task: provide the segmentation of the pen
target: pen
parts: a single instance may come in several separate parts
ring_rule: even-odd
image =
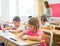
[[[9,38],[12,40],[17,41],[17,40],[13,38]]]

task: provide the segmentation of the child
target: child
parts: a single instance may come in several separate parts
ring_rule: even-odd
[[[37,41],[41,40],[45,40],[44,33],[40,30],[39,25],[39,20],[36,18],[32,18],[28,21],[29,29],[27,30],[28,31],[22,32],[19,34],[20,38],[24,39],[22,40],[28,40],[26,39],[31,40],[37,40]],[[40,46],[46,46],[46,43],[45,42],[39,45]],[[26,35],[25,36],[25,34],[26,34]]]
[[[21,24],[21,21],[19,17],[17,16],[16,15],[13,19],[13,21],[14,27],[7,27],[3,30],[10,30],[10,32],[20,32],[25,30],[24,26]]]
[[[41,20],[40,24],[40,28],[45,29],[51,29],[52,27],[47,21],[46,17],[42,17]]]

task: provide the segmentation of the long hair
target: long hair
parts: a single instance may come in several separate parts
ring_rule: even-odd
[[[34,26],[36,29],[36,31],[39,27],[39,22],[38,18],[31,18],[28,22],[29,24]]]
[[[44,4],[46,8],[49,8],[50,7],[48,1],[44,1]]]

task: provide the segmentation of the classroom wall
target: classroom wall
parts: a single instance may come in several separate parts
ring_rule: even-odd
[[[1,6],[2,10],[1,8],[2,13],[0,17],[0,20],[5,22],[8,21],[9,21],[9,16],[10,18],[9,14],[10,16],[9,11],[10,11],[9,8],[9,0],[2,0],[2,5]],[[33,12],[36,14],[33,15],[37,17],[38,15],[38,17],[42,14],[41,10],[42,12],[42,8],[41,4],[42,6],[41,2],[42,4],[41,0],[35,0],[37,1],[36,4],[36,10],[35,11],[37,12]],[[38,4],[38,2],[39,2],[39,3]],[[39,7],[41,8],[38,8]],[[39,12],[39,13],[38,14],[38,12]]]
[[[3,12],[1,13],[0,20],[4,21],[5,22],[9,20],[9,0],[1,0],[2,1],[1,10]],[[60,12],[60,0],[48,0],[49,1],[49,4],[53,4],[51,5],[53,9],[53,16],[55,16],[56,17],[57,16],[57,17],[60,17],[60,13],[59,12]],[[41,14],[40,13],[42,13],[42,7],[40,6],[41,4],[39,4],[39,7],[41,7],[39,11],[38,16],[39,17]],[[57,9],[57,7],[59,8]],[[55,4],[57,4],[55,5]],[[40,2],[39,2],[40,3]],[[53,6],[54,5],[54,6]],[[56,7],[55,6],[56,6]],[[54,7],[54,8],[53,7]],[[55,9],[54,9],[55,8]],[[54,10],[55,10],[55,11]],[[57,12],[57,13],[56,12]],[[55,13],[56,13],[56,14]],[[36,15],[37,15],[37,14]]]
[[[56,4],[60,3],[60,0],[48,0],[49,4]]]
[[[53,18],[54,17],[60,17],[60,0],[47,0],[49,3],[51,7],[52,11]]]
[[[43,7],[42,3],[43,5],[43,0],[38,0],[38,18],[40,18],[42,16],[43,12]]]

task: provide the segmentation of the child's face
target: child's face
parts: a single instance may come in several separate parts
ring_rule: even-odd
[[[35,28],[34,25],[28,24],[30,30],[33,31],[34,31]]]
[[[42,19],[41,22],[42,24],[46,24],[45,23]]]
[[[20,21],[13,21],[13,22],[16,27],[20,26]]]

